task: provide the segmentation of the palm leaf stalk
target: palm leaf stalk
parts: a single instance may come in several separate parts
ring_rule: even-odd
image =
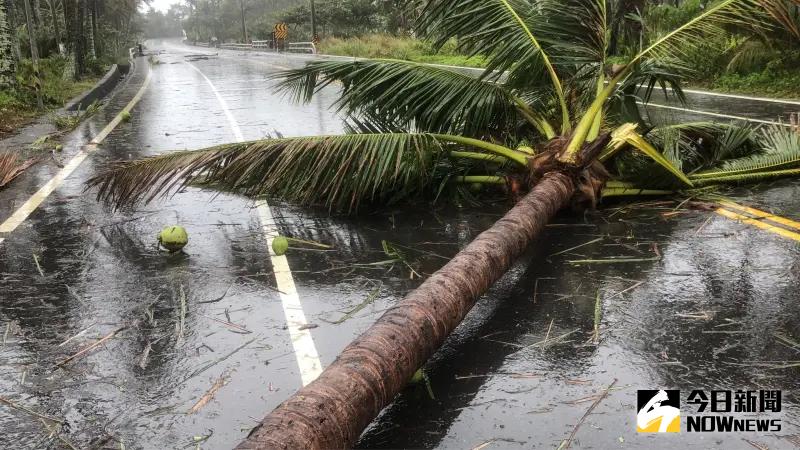
[[[748,181],[798,174],[792,138],[779,132],[762,131],[758,143],[754,131],[705,123],[654,126],[621,120],[611,113],[637,97],[639,83],[645,83],[644,101],[655,86],[671,86],[680,97],[681,50],[709,36],[724,33],[729,24],[761,25],[756,0],[722,0],[708,7],[700,16],[649,44],[618,72],[607,76],[608,21],[606,0],[425,0],[417,30],[440,46],[454,39],[463,52],[485,55],[489,65],[482,76],[475,78],[416,63],[389,60],[319,61],[280,74],[279,88],[300,101],[307,101],[322,88],[340,89],[338,108],[345,115],[355,134],[265,140],[172,154],[114,165],[88,182],[99,189],[99,197],[117,206],[149,201],[195,182],[251,196],[273,196],[304,205],[324,205],[330,209],[354,212],[365,203],[388,203],[438,192],[450,183],[505,184],[518,201],[509,212],[351,343],[318,379],[297,392],[263,419],[238,448],[337,448],[353,446],[364,428],[395,396],[456,327],[483,293],[510,268],[555,213],[567,206],[593,206],[599,196],[666,194],[698,185]],[[529,192],[521,194],[511,187],[521,182]]]

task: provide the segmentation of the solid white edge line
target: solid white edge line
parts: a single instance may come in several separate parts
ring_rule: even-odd
[[[307,385],[318,377],[322,371],[322,365],[310,330],[306,326],[308,325],[287,259],[284,255],[276,255],[272,249],[272,242],[278,234],[276,224],[270,208],[265,200],[256,205],[263,233],[266,237],[268,250],[290,337],[300,371],[301,379],[303,386]],[[237,142],[244,142],[244,138],[239,127],[226,102],[209,78],[198,68],[193,63],[185,62],[192,68],[205,80],[220,104],[232,130]]]
[[[645,103],[636,101],[637,104],[647,107],[653,107],[674,110],[683,112],[716,117],[738,120],[749,122],[753,122],[765,124],[785,126],[788,127],[792,125],[778,122],[732,115],[703,111],[671,106],[652,103]]]
[[[57,173],[0,225],[0,233],[11,233],[20,225],[60,186],[89,155],[121,121],[123,112],[129,112],[139,102],[151,79],[151,72],[148,66],[148,71],[142,86],[121,112],[116,115],[106,127],[65,164]]]

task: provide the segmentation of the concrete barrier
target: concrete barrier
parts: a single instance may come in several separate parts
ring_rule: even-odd
[[[69,111],[75,111],[85,109],[95,101],[108,95],[117,85],[125,70],[116,64],[114,64],[102,79],[95,84],[92,88],[73,99],[65,105],[64,110]]]

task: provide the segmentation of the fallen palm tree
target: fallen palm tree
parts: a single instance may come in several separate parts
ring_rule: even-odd
[[[333,210],[356,212],[360,206],[414,199],[466,195],[466,191],[502,189],[517,201],[511,210],[347,347],[329,368],[270,413],[239,448],[336,448],[353,446],[362,431],[405,385],[419,367],[435,352],[483,293],[502,275],[560,209],[593,207],[603,196],[665,194],[728,183],[757,181],[800,173],[800,136],[785,127],[758,129],[713,123],[651,125],[640,117],[636,101],[647,102],[655,86],[669,87],[680,100],[681,51],[710,36],[725,34],[729,25],[765,26],[756,0],[724,0],[709,6],[701,15],[651,43],[618,70],[608,74],[606,0],[428,0],[417,28],[442,44],[456,36],[463,51],[485,55],[490,65],[479,79],[435,67],[401,61],[371,60],[340,62],[318,61],[280,75],[281,87],[305,102],[331,83],[341,84],[340,110],[348,116],[350,135],[271,139],[226,145],[115,164],[89,181],[103,201],[118,206],[150,201],[195,182],[255,197],[270,196],[305,205],[323,205]]]

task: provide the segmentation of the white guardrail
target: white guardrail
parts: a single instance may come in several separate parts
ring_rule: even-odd
[[[294,42],[292,43],[288,43],[287,47],[287,51],[291,52],[300,53],[304,53],[317,54],[317,50],[315,44],[312,42]]]

